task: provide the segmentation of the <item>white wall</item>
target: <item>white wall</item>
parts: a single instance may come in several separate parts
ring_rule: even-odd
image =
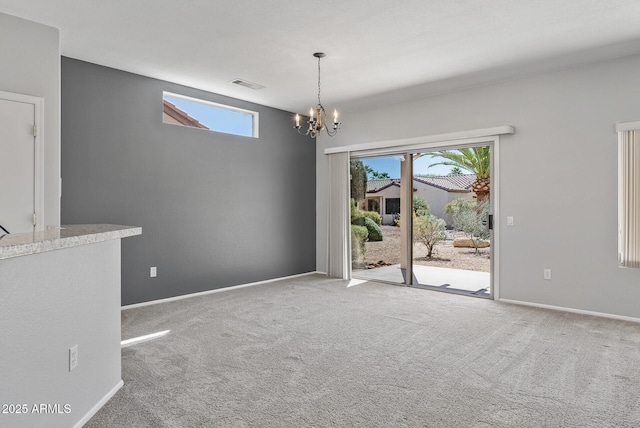
[[[515,126],[516,134],[501,137],[500,158],[500,196],[501,218],[496,219],[500,228],[500,297],[519,301],[640,318],[640,270],[617,268],[617,153],[614,126],[616,122],[640,120],[640,55],[468,89],[403,104],[396,104],[372,110],[343,114],[342,129],[336,138],[320,137],[317,149],[317,207],[317,270],[326,272],[326,213],[327,160],[323,152],[326,147],[422,136],[507,125]],[[543,281],[543,268],[552,268],[553,281]],[[515,227],[506,227],[506,215],[514,216]]]
[[[45,225],[52,225],[56,226],[60,224],[60,205],[59,188],[60,166],[60,55],[59,30],[9,15],[0,12],[0,90],[45,98],[44,113],[44,176],[45,184],[44,193],[45,203],[44,207]]]
[[[8,259],[0,261],[0,330],[3,334],[0,349],[0,404],[28,404],[28,414],[0,414],[0,427],[71,427],[82,421],[85,416],[91,416],[98,403],[107,398],[121,386],[120,327],[120,287],[121,241],[117,239],[108,241]],[[34,404],[58,405],[61,413],[45,414],[31,412]],[[78,367],[69,372],[69,348],[78,344]],[[64,413],[64,405],[69,405],[70,412]]]

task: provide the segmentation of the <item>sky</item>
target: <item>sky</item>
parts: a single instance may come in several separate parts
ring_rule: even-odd
[[[171,103],[214,131],[222,132],[251,137],[253,135],[252,124],[252,117],[250,114],[199,103],[165,95],[164,98]]]
[[[383,157],[362,159],[363,163],[379,173],[387,172],[391,178],[400,178],[400,156],[390,156],[388,157]],[[440,165],[432,167],[429,167],[429,165],[445,160],[439,157],[435,158],[427,155],[419,158],[414,161],[414,175],[426,174],[439,175],[448,175],[453,167]],[[468,172],[463,170],[463,173],[470,173]]]

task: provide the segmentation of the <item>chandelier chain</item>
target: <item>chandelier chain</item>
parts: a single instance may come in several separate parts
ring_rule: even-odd
[[[318,103],[319,107],[321,105],[320,94],[321,89],[320,64],[320,57],[318,57]]]

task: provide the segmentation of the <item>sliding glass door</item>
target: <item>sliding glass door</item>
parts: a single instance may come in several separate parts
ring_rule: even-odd
[[[395,153],[378,157],[351,157],[351,232],[353,277],[387,282],[481,297],[492,297],[492,220],[496,198],[492,189],[493,151],[491,144]]]
[[[401,267],[401,243],[404,239],[401,233],[400,220],[403,183],[400,172],[404,157],[395,156],[371,157],[350,160],[351,189],[350,193],[351,245],[352,271],[354,277],[365,278],[401,284],[405,283]]]
[[[494,212],[491,208],[491,146],[480,146],[418,153],[414,154],[413,175],[413,286],[484,297],[491,297],[491,232],[490,215]]]

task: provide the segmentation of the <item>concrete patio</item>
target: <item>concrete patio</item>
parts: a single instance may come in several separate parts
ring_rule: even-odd
[[[412,286],[429,289],[435,289],[452,292],[460,294],[469,294],[477,296],[486,297],[490,297],[490,287],[491,281],[489,272],[482,272],[438,267],[418,265],[413,265],[413,279]],[[354,270],[352,274],[354,278],[389,282],[401,284],[405,284],[405,269],[402,269],[398,263],[394,265],[364,270]]]

